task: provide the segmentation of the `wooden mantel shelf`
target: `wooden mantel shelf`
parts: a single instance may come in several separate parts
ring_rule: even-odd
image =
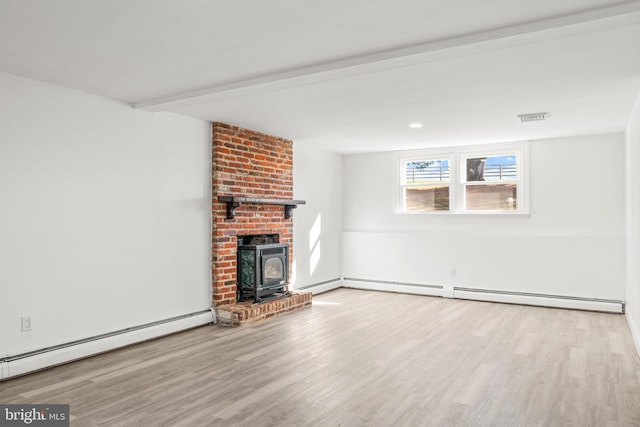
[[[257,204],[265,204],[280,205],[284,206],[284,218],[289,219],[292,215],[291,211],[296,208],[298,204],[306,204],[306,201],[300,200],[273,199],[251,198],[247,197],[225,196],[218,196],[218,201],[226,203],[226,219],[235,219],[235,209],[244,203]]]

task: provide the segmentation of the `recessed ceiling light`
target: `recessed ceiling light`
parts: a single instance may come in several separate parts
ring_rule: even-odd
[[[417,123],[412,123],[408,126],[411,128],[416,129],[424,127],[422,123],[418,123],[416,122]]]

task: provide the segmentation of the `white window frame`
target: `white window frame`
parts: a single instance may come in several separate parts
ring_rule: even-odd
[[[405,214],[447,214],[451,212],[451,207],[455,199],[455,190],[452,185],[455,179],[456,170],[452,169],[455,162],[455,154],[451,152],[427,151],[421,150],[405,156],[399,155],[397,163],[397,184],[395,194],[395,205],[394,212]],[[443,160],[447,160],[449,164],[449,210],[415,211],[404,211],[405,201],[405,188],[425,186],[420,184],[411,185],[406,183],[404,177],[404,170],[406,163],[418,161],[432,161]]]
[[[395,152],[396,175],[396,182],[394,193],[394,203],[393,212],[405,215],[523,215],[529,215],[529,141],[519,141],[517,142],[452,147],[446,151],[433,149],[399,152]],[[517,179],[505,181],[486,181],[486,185],[505,183],[515,183],[517,187],[516,210],[467,210],[465,204],[465,189],[467,185],[484,185],[482,184],[467,184],[466,179],[466,159],[478,157],[492,157],[515,154],[518,174]],[[416,161],[443,160],[449,160],[449,210],[429,211],[404,211],[405,188],[409,186],[404,181],[404,166],[407,162]]]

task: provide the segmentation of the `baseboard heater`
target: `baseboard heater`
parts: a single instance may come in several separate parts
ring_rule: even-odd
[[[320,282],[295,288],[294,291],[311,291],[314,295],[320,293],[325,292],[342,287],[342,278],[336,278],[329,280]]]
[[[453,294],[454,298],[495,302],[562,308],[619,313],[624,313],[625,306],[623,301],[615,300],[558,295],[543,294],[519,292],[495,290],[458,287],[453,287]]]
[[[406,282],[388,281],[345,277],[343,280],[343,287],[348,288],[360,289],[412,294],[434,296],[445,296],[445,290],[444,286],[439,285],[423,284]]]
[[[342,287],[358,289],[423,295],[493,302],[572,309],[618,313],[624,313],[624,302],[619,300],[592,298],[508,291],[436,285],[402,282],[344,277]]]
[[[0,358],[0,381],[9,378],[87,357],[115,349],[199,326],[207,324],[216,323],[216,316],[214,311],[209,309],[128,328],[88,338],[11,356]]]

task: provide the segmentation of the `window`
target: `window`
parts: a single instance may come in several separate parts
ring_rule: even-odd
[[[464,188],[463,193],[464,210],[469,211],[517,211],[519,175],[518,154],[514,153],[503,153],[505,154],[462,156],[462,163],[466,167],[460,180]]]
[[[450,178],[449,159],[445,158],[419,158],[404,160],[402,164],[402,202],[403,210],[409,212],[442,211],[448,211],[450,206]]]
[[[478,214],[495,213],[501,214],[528,213],[528,194],[526,186],[526,157],[528,150],[528,143],[522,143],[483,145],[468,147],[457,147],[445,154],[439,154],[425,150],[411,156],[398,155],[399,179],[397,213],[428,213],[437,211],[455,213],[474,213]]]

